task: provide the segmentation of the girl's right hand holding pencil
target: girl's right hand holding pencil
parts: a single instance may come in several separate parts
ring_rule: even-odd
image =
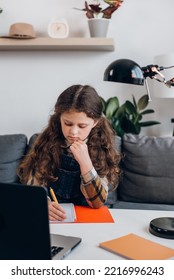
[[[62,220],[66,219],[66,215],[65,211],[61,205],[54,201],[52,201],[48,199],[48,208],[49,220],[54,221],[64,221]]]
[[[66,219],[66,215],[65,211],[62,206],[59,205],[61,204],[59,204],[56,196],[53,189],[50,186],[50,194],[53,200],[54,201],[49,200],[48,203],[49,220],[55,221],[53,220],[64,221],[62,220]]]

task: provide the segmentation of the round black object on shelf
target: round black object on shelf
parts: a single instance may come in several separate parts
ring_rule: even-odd
[[[174,239],[174,217],[161,217],[152,220],[149,225],[149,229],[150,233],[151,233],[159,237],[170,239]]]

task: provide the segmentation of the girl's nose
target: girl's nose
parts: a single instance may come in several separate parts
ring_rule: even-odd
[[[77,127],[71,127],[70,132],[71,135],[75,135],[79,132],[78,131]]]

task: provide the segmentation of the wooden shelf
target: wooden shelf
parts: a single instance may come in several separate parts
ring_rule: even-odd
[[[114,51],[114,42],[113,38],[77,38],[73,37],[73,38],[58,39],[54,39],[47,37],[39,37],[41,38],[29,39],[18,39],[0,38],[0,51],[34,51],[40,50],[57,51],[78,51],[76,50],[83,51]]]

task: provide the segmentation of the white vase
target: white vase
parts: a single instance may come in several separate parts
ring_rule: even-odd
[[[108,28],[110,20],[109,19],[99,18],[91,18],[93,19],[88,19],[88,23],[90,35],[92,37],[105,37],[107,36]]]

